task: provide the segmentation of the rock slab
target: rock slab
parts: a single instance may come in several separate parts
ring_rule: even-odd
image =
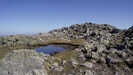
[[[44,62],[45,62],[43,58],[39,56],[41,55],[37,53],[32,50],[28,50],[24,49],[26,50],[15,50],[7,54],[9,55],[5,56],[5,58],[2,58],[4,59],[0,61],[0,75],[47,75],[47,71],[45,69]]]

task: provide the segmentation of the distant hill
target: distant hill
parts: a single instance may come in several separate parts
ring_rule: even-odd
[[[9,34],[0,33],[0,36],[5,36]]]

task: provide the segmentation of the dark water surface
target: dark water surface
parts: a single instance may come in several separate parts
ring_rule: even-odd
[[[67,50],[71,48],[72,49],[74,47],[66,46],[62,45],[64,46],[56,45],[46,45],[48,46],[43,46],[39,48],[35,48],[35,51],[38,52],[42,52],[46,54],[52,54],[57,52],[61,52]]]

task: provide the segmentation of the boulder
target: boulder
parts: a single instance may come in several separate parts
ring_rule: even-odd
[[[45,68],[45,64],[44,66],[45,60],[43,59],[43,55],[37,53],[32,50],[22,49],[24,50],[15,50],[9,53],[8,54],[8,55],[3,58],[0,62],[0,75],[48,75],[46,70]]]

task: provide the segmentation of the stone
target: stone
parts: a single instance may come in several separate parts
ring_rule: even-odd
[[[72,63],[73,67],[75,67],[79,64],[78,61],[72,58],[71,58],[70,62]]]
[[[12,52],[8,53],[8,55],[3,58],[4,59],[0,61],[0,75],[47,75],[47,72],[44,65],[45,61],[44,62],[43,58],[40,57],[38,53],[37,53],[32,50],[24,49],[22,50],[16,50]]]
[[[95,75],[95,73],[93,71],[89,70],[85,70],[85,75]]]
[[[62,65],[64,65],[68,62],[65,60],[64,60],[62,61]]]
[[[105,64],[106,62],[105,58],[101,57],[98,62],[99,63]]]
[[[129,57],[131,58],[126,59],[126,62],[129,68],[133,68],[133,57]]]
[[[93,68],[94,66],[94,64],[89,62],[85,62],[85,63],[81,65],[84,66],[88,68]]]
[[[64,68],[61,66],[57,67],[56,66],[55,70],[60,72],[63,71]]]
[[[98,45],[97,48],[99,53],[101,53],[101,52],[106,50],[106,49],[105,45]]]
[[[78,57],[80,60],[81,61],[85,61],[86,59],[84,54],[82,53],[78,53]]]

